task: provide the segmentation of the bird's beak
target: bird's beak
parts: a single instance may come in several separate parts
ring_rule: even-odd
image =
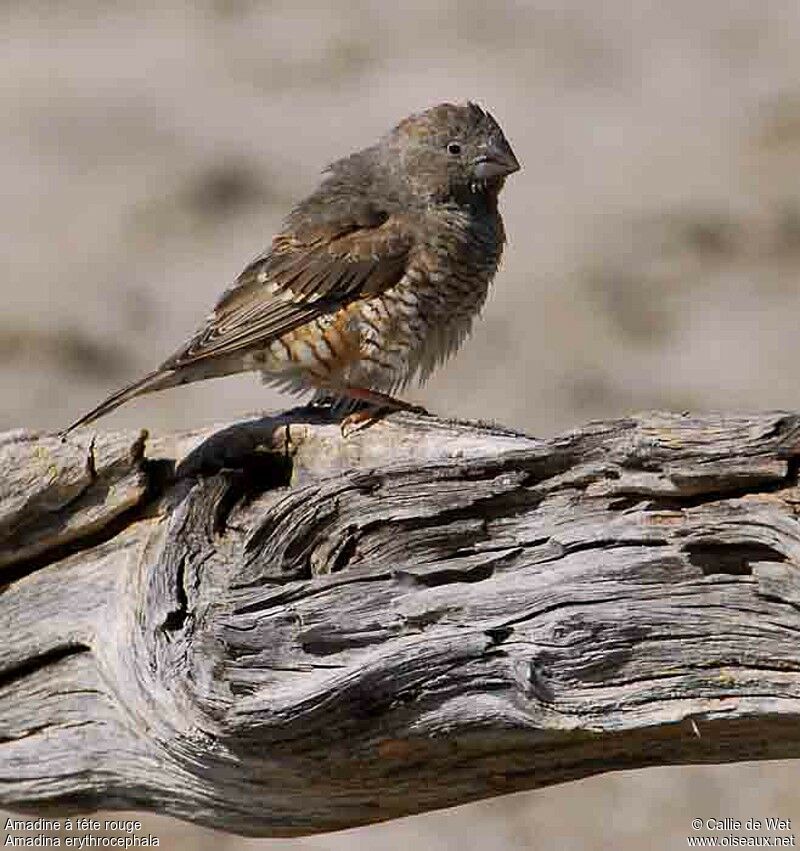
[[[474,161],[474,175],[481,180],[498,177],[504,177],[520,170],[520,165],[507,142],[503,141],[490,143],[479,155]]]

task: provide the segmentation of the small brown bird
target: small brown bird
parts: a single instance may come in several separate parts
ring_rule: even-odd
[[[374,145],[330,165],[322,184],[291,212],[269,248],[244,270],[233,286],[225,292],[201,329],[155,371],[118,391],[70,426],[63,434],[92,421],[139,395],[199,380],[245,371],[261,371],[264,380],[295,392],[314,390],[320,395],[398,409],[413,407],[389,395],[416,378],[421,382],[463,342],[483,304],[501,257],[505,236],[497,201],[506,177],[521,168],[495,118],[472,102],[465,105],[442,104],[406,118]]]

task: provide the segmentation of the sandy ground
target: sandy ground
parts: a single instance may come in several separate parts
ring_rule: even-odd
[[[406,114],[442,100],[478,99],[499,118],[524,168],[510,180],[502,199],[510,245],[483,319],[463,351],[412,397],[440,414],[492,419],[542,435],[638,409],[799,409],[800,307],[800,3],[676,0],[663,4],[562,0],[489,4],[472,0],[404,5],[376,1],[331,5],[237,0],[179,3],[8,0],[0,5],[0,295],[0,427],[61,427],[116,386],[151,368],[186,338],[249,258],[265,245],[292,202],[312,188],[324,164],[368,143]],[[685,847],[692,817],[780,816],[800,820],[800,768],[775,764],[652,770],[613,775],[334,836],[253,843],[154,818],[147,821],[167,848],[388,849],[411,843],[423,849],[661,849]],[[110,417],[104,425],[181,429],[287,404],[287,399],[244,376],[192,386],[136,402]]]

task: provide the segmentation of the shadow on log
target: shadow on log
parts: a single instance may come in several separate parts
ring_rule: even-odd
[[[79,435],[64,445],[53,435],[13,432],[0,436],[0,806],[46,815],[104,808],[146,808],[242,835],[285,836],[345,828],[622,768],[800,755],[800,539],[798,473],[800,416],[785,414],[696,417],[655,413],[595,425],[545,441],[489,426],[398,414],[345,439],[323,413],[300,409],[227,427],[150,439],[144,434]]]

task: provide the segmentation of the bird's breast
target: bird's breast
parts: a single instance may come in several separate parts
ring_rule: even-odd
[[[498,266],[502,249],[501,231],[490,221],[475,223],[466,215],[459,212],[434,227],[411,254],[402,281],[379,296],[358,304],[362,333],[361,346],[366,361],[381,378],[383,389],[394,390],[405,385],[415,376],[424,381],[434,369],[456,351],[469,334],[474,320],[485,301],[489,286]]]

